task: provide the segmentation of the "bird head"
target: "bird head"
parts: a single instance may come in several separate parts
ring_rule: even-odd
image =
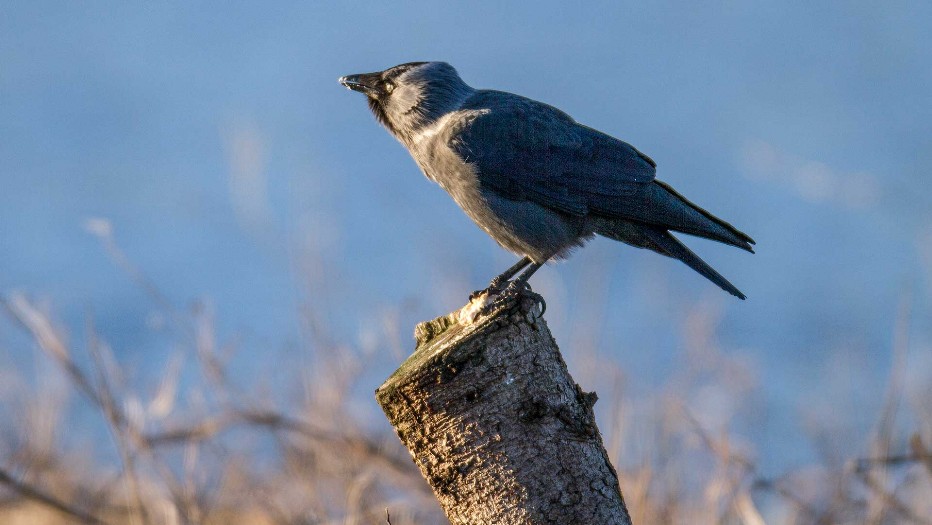
[[[454,68],[445,62],[412,62],[395,66],[380,72],[350,75],[339,78],[339,82],[349,89],[366,94],[370,108],[380,123],[402,142],[406,142],[423,128],[450,111],[456,110],[473,89],[462,81]]]

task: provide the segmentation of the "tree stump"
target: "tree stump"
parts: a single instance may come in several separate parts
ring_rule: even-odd
[[[632,523],[620,491],[617,474],[608,460],[593,414],[596,393],[586,393],[573,381],[535,301],[529,296],[473,321],[478,305],[471,303],[455,313],[416,326],[416,351],[376,391],[377,400],[433,491],[452,524],[524,524],[599,525]]]

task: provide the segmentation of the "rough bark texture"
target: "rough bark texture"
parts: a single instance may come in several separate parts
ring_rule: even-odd
[[[631,524],[630,518],[622,498],[616,473],[608,460],[592,411],[597,395],[582,391],[570,376],[556,344],[532,299],[525,299],[519,304],[471,323],[468,308],[416,327],[417,348],[412,356],[375,392],[378,401],[453,524]]]

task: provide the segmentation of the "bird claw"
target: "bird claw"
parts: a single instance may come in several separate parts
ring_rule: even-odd
[[[543,297],[539,294],[533,292],[529,284],[525,282],[517,280],[509,281],[506,286],[493,282],[489,289],[498,288],[497,293],[493,292],[493,299],[480,309],[480,315],[484,316],[496,311],[515,305],[522,298],[529,298],[541,305],[541,317],[546,310],[546,303]],[[484,293],[488,292],[488,289],[481,292]]]
[[[495,277],[486,289],[473,291],[469,297],[469,301],[471,302],[484,295],[492,296],[500,294],[506,287],[506,283],[510,284],[510,281],[499,279],[501,278]]]

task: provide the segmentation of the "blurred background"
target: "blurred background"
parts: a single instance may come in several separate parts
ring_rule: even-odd
[[[597,416],[637,523],[930,523],[932,421],[932,139],[932,7],[929,3],[757,2],[685,3],[437,3],[81,4],[6,1],[0,7],[0,394],[0,516],[24,520],[157,523],[222,523],[232,514],[253,523],[375,523],[427,523],[442,522],[442,516],[371,395],[412,349],[414,324],[449,312],[515,260],[469,221],[442,190],[423,177],[403,147],[376,124],[362,97],[339,86],[337,77],[419,60],[447,60],[471,86],[516,92],[557,106],[580,121],[631,143],[658,161],[658,177],[756,239],[756,256],[690,237],[686,243],[749,296],[739,302],[674,260],[598,239],[567,262],[540,270],[531,284],[548,299],[547,319],[578,383],[600,394]]]

